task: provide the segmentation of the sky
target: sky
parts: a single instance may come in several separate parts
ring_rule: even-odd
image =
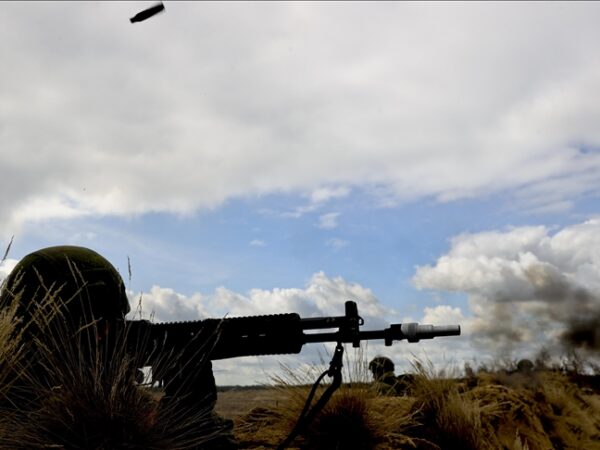
[[[462,325],[462,336],[386,348],[372,341],[366,345],[367,357],[380,353],[391,357],[401,369],[417,356],[441,367],[486,360],[534,358],[543,347],[559,355],[575,348],[593,359],[600,349],[600,51],[600,4],[593,2],[506,3],[310,2],[166,2],[164,12],[144,22],[131,24],[128,19],[153,2],[1,2],[0,15],[0,248],[13,244],[0,267],[1,280],[25,254],[47,246],[69,244],[90,247],[106,257],[124,276],[132,304],[142,299],[143,314],[165,321],[297,312],[308,317],[342,314],[345,300],[356,300],[366,328],[377,329],[395,321]],[[214,363],[218,385],[267,383],[282,365],[311,365],[329,346],[307,345],[300,355],[227,360]]]

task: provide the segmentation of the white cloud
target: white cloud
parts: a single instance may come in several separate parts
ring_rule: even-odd
[[[297,312],[301,315],[308,317],[338,315],[343,314],[345,301],[354,300],[358,303],[361,314],[378,321],[389,312],[387,308],[383,306],[370,290],[356,283],[349,283],[341,277],[330,278],[322,272],[318,272],[311,277],[304,289],[294,288],[275,288],[271,290],[253,289],[246,294],[240,294],[223,287],[219,288],[210,296],[197,295],[192,298],[186,298],[167,289],[166,294],[159,297],[159,301],[153,299],[157,296],[151,296],[153,303],[161,305],[168,301],[173,301],[170,311],[179,310],[183,316],[178,320],[185,320],[185,316],[194,311],[198,314],[205,313],[215,317],[225,316],[234,317],[251,315],[272,314],[276,312]],[[156,314],[157,320],[164,320],[158,310]],[[187,303],[186,308],[178,308],[179,303]],[[144,301],[148,300],[148,295],[144,293]],[[162,292],[162,288],[155,288],[158,292]]]
[[[446,305],[439,305],[435,307],[426,307],[424,310],[424,314],[422,322],[426,324],[440,325],[455,324],[464,324],[466,319],[460,308]]]
[[[336,188],[328,187],[321,187],[311,192],[307,197],[309,197],[309,204],[298,206],[291,211],[284,212],[280,216],[287,218],[299,218],[306,214],[316,211],[321,208],[331,200],[345,197],[349,195],[351,191],[348,187],[341,186]]]
[[[315,190],[310,194],[310,199],[312,204],[320,204],[325,203],[331,200],[345,197],[349,195],[351,191],[348,187],[341,186],[336,188],[327,187],[323,187]]]
[[[467,321],[474,338],[482,347],[509,353],[513,351],[534,351],[544,345],[551,347],[583,347],[600,348],[600,336],[597,329],[600,320],[600,220],[593,219],[582,223],[566,227],[553,234],[545,227],[523,227],[500,231],[460,235],[452,240],[450,251],[438,259],[435,265],[418,267],[413,282],[417,288],[467,293],[473,318]],[[592,341],[586,342],[583,333],[578,337],[571,333],[589,330]]]
[[[150,292],[135,295],[131,292],[128,293],[132,310],[129,315],[132,317],[139,317],[140,311],[143,318],[148,318],[153,317],[156,321],[163,322],[197,320],[207,316],[204,297],[198,293],[188,296],[176,292],[170,288],[163,288],[159,286],[152,286]],[[141,311],[137,308],[141,303]]]
[[[317,226],[322,229],[334,229],[338,227],[338,218],[340,215],[340,213],[334,213],[328,213],[324,214],[319,217],[319,221]]]
[[[338,250],[340,250],[349,245],[349,241],[337,238],[333,238],[328,240],[327,240],[326,244],[327,246],[332,248],[337,251]]]
[[[8,258],[1,262],[0,263],[0,284],[5,280],[14,268],[18,262],[18,260]]]
[[[369,289],[355,283],[349,283],[341,277],[330,278],[321,271],[311,277],[304,288],[275,288],[271,290],[253,289],[245,294],[236,293],[224,287],[217,288],[213,294],[207,295],[198,293],[188,296],[176,292],[172,289],[153,286],[149,293],[142,293],[142,308],[145,315],[153,313],[157,321],[195,320],[207,317],[234,317],[291,312],[296,312],[305,317],[343,315],[345,302],[352,299],[358,303],[361,315],[377,322],[390,313],[389,309],[382,305]],[[136,305],[139,301],[139,296],[129,292],[131,304]]]
[[[308,195],[311,207],[347,195],[351,189],[386,192],[390,201],[433,197],[445,201],[516,190],[523,207],[547,211],[567,208],[578,196],[599,192],[600,154],[596,151],[580,152],[579,147],[599,149],[600,57],[596,48],[600,32],[594,19],[600,8],[597,4],[472,4],[440,6],[413,4],[238,4],[174,3],[160,19],[134,27],[126,19],[133,13],[127,4],[109,3],[39,4],[3,3],[0,18],[0,49],[6,69],[0,73],[0,85],[4,88],[0,110],[0,177],[3,181],[0,222],[13,233],[22,223],[44,217],[72,217],[83,214],[130,215],[157,211],[183,213],[220,205],[229,198],[293,192]]]
[[[250,241],[249,245],[253,247],[263,247],[266,245],[264,241],[263,240],[255,239],[251,241]]]

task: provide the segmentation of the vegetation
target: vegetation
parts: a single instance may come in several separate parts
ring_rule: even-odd
[[[581,373],[585,362],[573,356],[558,366],[551,366],[544,357],[529,365],[506,364],[502,367],[473,369],[466,365],[466,376],[437,373],[431,365],[415,363],[413,376],[403,381],[399,388],[385,390],[371,382],[366,362],[359,354],[356,364],[345,364],[345,384],[337,391],[323,410],[300,434],[293,443],[295,449],[529,449],[600,449],[600,376]],[[56,297],[49,293],[44,305],[27,325],[18,316],[15,302],[0,309],[0,449],[56,448],[71,449],[170,449],[201,448],[212,436],[192,431],[202,429],[209,412],[199,411],[184,414],[161,404],[160,395],[134,381],[138,364],[125,350],[125,330],[113,336],[113,343],[103,340],[96,325],[79,329],[70,328],[61,313]],[[251,403],[246,404],[246,412],[236,415],[234,433],[243,449],[274,449],[292,429],[303,406],[312,382],[320,370],[312,367],[304,374],[284,368],[270,393],[272,401],[257,408]],[[30,326],[44,334],[27,334]],[[256,389],[250,399],[261,394]]]
[[[181,411],[169,404],[160,403],[160,395],[136,382],[137,369],[141,364],[126,352],[126,328],[109,333],[97,321],[86,327],[74,327],[63,314],[62,302],[54,292],[49,291],[40,306],[27,322],[17,316],[19,297],[10,305],[0,305],[0,433],[0,449],[24,449],[47,448],[74,449],[172,449],[196,448],[215,437],[209,433],[198,433],[197,430],[206,430],[211,410]]]
[[[586,375],[575,371],[572,361],[566,359],[560,367],[540,367],[519,371],[515,363],[509,363],[510,369],[499,367],[492,371],[484,367],[476,371],[467,366],[467,376],[450,376],[446,373],[436,373],[433,366],[415,363],[415,373],[396,395],[384,394],[372,384],[353,380],[338,391],[321,414],[293,443],[297,448],[308,449],[334,448],[339,449],[509,449],[513,450],[570,449],[600,449],[600,374]],[[298,376],[279,380],[280,402],[270,408],[261,407],[237,418],[235,429],[244,449],[274,448],[290,431],[308,393],[308,386],[297,386]]]

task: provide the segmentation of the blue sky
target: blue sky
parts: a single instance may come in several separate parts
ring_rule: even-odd
[[[0,243],[15,238],[8,259],[0,268],[0,278],[27,252],[55,244],[87,245],[105,256],[126,275],[128,257],[134,274],[128,283],[132,300],[143,295],[146,311],[153,310],[159,320],[190,320],[208,316],[297,312],[311,314],[340,314],[346,295],[353,295],[373,325],[409,320],[463,324],[463,337],[421,346],[436,363],[449,354],[461,361],[476,357],[532,357],[546,342],[563,352],[562,334],[580,316],[600,316],[600,222],[600,100],[599,5],[594,3],[465,4],[461,3],[211,3],[165,2],[166,12],[135,26],[127,20],[146,3],[6,3],[0,5],[0,180]],[[222,382],[253,382],[276,368],[278,360],[246,360],[221,364]],[[406,348],[385,349],[398,363],[406,358]],[[311,349],[296,359],[305,362],[315,355]]]
[[[233,200],[213,211],[206,211],[184,216],[157,213],[131,218],[82,219],[68,222],[52,221],[42,224],[42,232],[30,230],[31,238],[26,241],[16,240],[11,253],[26,254],[55,240],[59,242],[68,241],[93,248],[104,247],[104,252],[126,274],[127,256],[133,265],[131,287],[137,290],[147,290],[152,284],[177,286],[177,291],[187,295],[197,291],[206,292],[223,285],[241,293],[256,288],[268,289],[277,286],[285,287],[302,285],[315,271],[321,270],[328,274],[339,275],[369,287],[386,303],[410,303],[423,295],[415,290],[410,281],[416,266],[430,264],[448,250],[450,238],[461,233],[470,233],[523,225],[547,225],[560,228],[595,216],[595,198],[579,201],[567,214],[536,214],[511,207],[508,195],[496,195],[491,198],[440,203],[432,199],[389,207],[374,206],[366,194],[352,193],[325,208],[293,218],[285,215],[293,209],[289,205],[304,205],[303,197],[278,195],[247,200]],[[335,225],[323,228],[319,218],[336,213]],[[127,242],[127,253],[121,249],[122,242]],[[48,231],[56,235],[49,239]]]

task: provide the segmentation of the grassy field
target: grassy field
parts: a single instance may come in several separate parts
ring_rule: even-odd
[[[272,410],[279,407],[282,400],[281,390],[273,387],[237,387],[218,392],[218,400],[215,409],[217,413],[224,417],[231,419],[235,419],[246,415],[256,408],[264,408],[268,410]]]
[[[472,373],[470,377],[448,379],[422,371],[397,394],[383,393],[380,386],[364,383],[345,385],[336,393],[322,413],[296,440],[293,448],[316,449],[525,449],[533,450],[560,449],[600,449],[600,377],[545,369],[524,373],[503,371]],[[285,386],[247,390],[242,388],[220,392],[217,407],[219,413],[234,420],[234,432],[242,449],[273,449],[287,436],[302,406],[309,387]]]
[[[514,363],[491,370],[484,367],[474,370],[466,366],[462,376],[449,376],[448,371],[437,373],[431,365],[414,362],[414,375],[393,386],[370,382],[366,361],[359,357],[354,365],[345,363],[346,381],[312,423],[304,428],[289,448],[312,450],[361,450],[422,449],[427,450],[482,449],[532,450],[569,449],[600,450],[600,373],[599,368],[574,357],[555,367],[541,361],[519,370]],[[214,417],[204,410],[182,412],[175,401],[166,408],[160,400],[161,394],[135,383],[136,368],[141,364],[128,354],[123,339],[108,347],[98,337],[96,327],[70,328],[50,298],[31,322],[37,334],[23,339],[29,331],[15,315],[14,304],[0,308],[0,449],[35,449],[39,448],[112,450],[121,449],[203,449],[212,438],[207,427]],[[218,413],[233,420],[233,432],[241,449],[274,449],[291,431],[308,395],[310,384],[324,368],[314,367],[313,373],[301,374],[283,368],[269,389],[229,389],[220,393],[216,408]]]

